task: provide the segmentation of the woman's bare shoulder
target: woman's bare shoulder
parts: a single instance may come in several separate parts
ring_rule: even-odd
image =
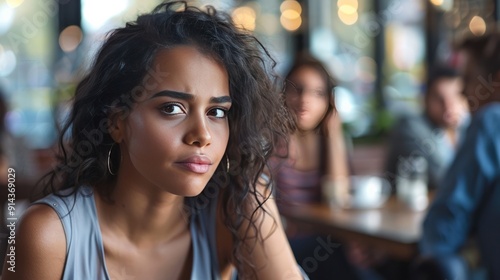
[[[16,279],[20,280],[27,279],[61,279],[65,261],[66,253],[66,239],[63,227],[59,217],[53,208],[47,205],[35,204],[27,209],[21,218],[18,223],[9,221],[8,225],[9,229],[7,253],[3,268],[2,279],[5,280]]]

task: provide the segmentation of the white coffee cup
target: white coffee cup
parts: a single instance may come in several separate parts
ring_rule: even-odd
[[[390,186],[386,179],[375,176],[367,176],[357,175],[341,180],[332,180],[327,179],[323,180],[322,189],[324,199],[333,207],[350,208],[364,209],[377,208],[383,205],[390,195]]]

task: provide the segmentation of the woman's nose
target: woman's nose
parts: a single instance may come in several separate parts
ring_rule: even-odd
[[[212,137],[208,127],[207,121],[204,115],[201,117],[194,117],[189,120],[188,125],[188,129],[184,137],[184,142],[189,145],[195,145],[199,147],[203,147],[209,145],[211,142]]]
[[[307,94],[301,94],[299,98],[298,99],[299,103],[302,104],[308,104],[310,101],[311,97]]]

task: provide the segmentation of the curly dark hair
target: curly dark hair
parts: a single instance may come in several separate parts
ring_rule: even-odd
[[[117,178],[108,172],[108,152],[114,142],[107,131],[112,119],[118,115],[125,117],[140,97],[141,90],[154,73],[150,73],[155,56],[159,51],[182,45],[192,45],[201,52],[223,64],[228,74],[232,107],[228,114],[230,136],[225,156],[230,160],[230,172],[225,172],[226,160],[223,160],[209,183],[214,183],[214,178],[223,171],[230,177],[223,182],[231,187],[220,186],[220,180],[215,183],[220,187],[226,225],[232,233],[236,244],[233,254],[234,262],[250,264],[241,255],[242,239],[237,237],[237,233],[242,231],[242,226],[248,224],[258,230],[259,218],[267,214],[262,205],[269,196],[260,194],[255,187],[267,167],[267,162],[277,143],[286,139],[292,122],[283,105],[274,68],[276,63],[258,40],[248,32],[235,26],[229,15],[209,7],[203,10],[189,5],[184,1],[162,3],[150,13],[141,15],[134,21],[109,33],[98,53],[89,72],[77,86],[71,115],[62,130],[59,140],[60,156],[58,166],[43,179],[45,188],[44,195],[68,188],[77,188],[83,185],[106,185]],[[251,213],[247,212],[250,201],[257,200],[257,206]],[[108,197],[112,190],[95,188]],[[112,159],[112,166],[118,166],[119,159]],[[270,179],[264,183],[270,188]],[[64,141],[69,137],[69,142]]]

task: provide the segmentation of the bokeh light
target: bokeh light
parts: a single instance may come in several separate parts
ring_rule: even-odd
[[[486,24],[483,18],[479,16],[474,16],[471,20],[469,24],[469,28],[472,33],[476,36],[480,36],[484,34],[486,31]]]
[[[67,27],[60,33],[59,40],[59,44],[61,48],[64,52],[71,52],[75,50],[78,46],[82,40],[83,34],[82,35],[82,31],[78,26],[72,25]]]
[[[301,15],[302,11],[301,5],[297,1],[291,0],[285,0],[280,6],[281,14],[280,18],[280,22],[284,29],[290,31],[294,31],[300,28],[302,21]]]
[[[6,0],[6,2],[10,7],[15,8],[21,5],[24,1],[25,0]]]
[[[7,32],[11,27],[14,21],[15,15],[15,10],[10,6],[4,3],[0,3],[0,35],[1,35]]]
[[[256,20],[256,13],[254,9],[250,7],[246,6],[242,6],[235,9],[232,13],[232,17],[235,24],[244,29],[251,31],[255,30]]]
[[[291,19],[287,18],[282,15],[281,14],[280,21],[280,22],[285,29],[289,31],[294,31],[298,29],[301,25],[302,24],[302,20],[301,17],[295,18],[296,19]]]
[[[337,1],[337,5],[340,9],[343,6],[348,6],[353,7],[356,11],[358,8],[358,0],[339,0]]]
[[[11,50],[7,50],[2,47],[0,50],[0,77],[4,77],[9,75],[13,72],[16,67],[17,63],[17,61],[15,53]]]
[[[339,0],[337,1],[338,11],[338,16],[341,21],[345,24],[347,25],[351,25],[357,22],[358,18],[358,1],[356,0]]]
[[[87,32],[91,32],[99,30],[102,27],[111,19],[115,16],[122,14],[130,5],[131,0],[108,0],[104,1],[100,0],[82,0],[82,25]]]
[[[430,0],[431,4],[432,4],[441,10],[446,11],[451,11],[453,8],[453,1],[455,0]]]
[[[288,10],[296,11],[299,15],[302,13],[302,9],[301,4],[294,0],[286,0],[285,2],[284,0],[280,6],[280,10],[282,13]]]
[[[356,12],[352,14],[346,14],[341,12],[341,10],[339,10],[338,14],[339,18],[344,24],[348,25],[352,25],[356,23],[358,19],[358,13]]]
[[[300,17],[300,15],[297,11],[293,10],[285,10],[282,14],[283,17],[290,20],[294,20]]]
[[[347,5],[342,5],[344,6],[339,7],[339,13],[348,14],[346,15],[351,15],[357,13],[357,9],[355,7]]]

